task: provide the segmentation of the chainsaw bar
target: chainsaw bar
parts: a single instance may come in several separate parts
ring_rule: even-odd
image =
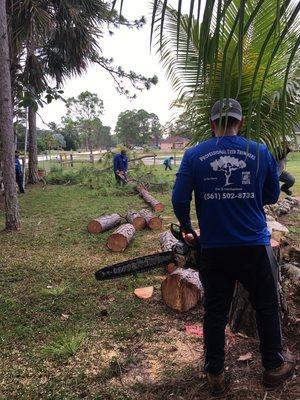
[[[140,257],[105,267],[95,272],[95,278],[102,281],[128,275],[139,272],[141,272],[161,266],[166,265],[173,261],[173,255],[172,251],[165,251],[167,252],[162,252]]]

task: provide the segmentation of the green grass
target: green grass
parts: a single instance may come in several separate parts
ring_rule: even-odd
[[[300,196],[300,152],[297,152],[289,154],[288,158],[287,167],[287,171],[291,173],[295,178],[295,183],[292,189],[294,194],[298,196]]]
[[[111,281],[98,282],[94,278],[94,272],[101,267],[130,258],[159,251],[160,247],[158,238],[159,232],[143,231],[137,233],[134,241],[123,255],[109,252],[105,245],[109,232],[98,235],[90,235],[85,228],[90,219],[103,214],[118,212],[124,215],[127,210],[143,208],[145,204],[133,191],[110,187],[105,195],[101,189],[93,189],[79,185],[49,186],[45,188],[29,188],[24,196],[19,196],[22,216],[22,230],[15,234],[0,234],[0,399],[11,400],[76,400],[82,398],[90,400],[154,400],[167,399],[173,392],[188,400],[190,386],[186,384],[188,375],[196,369],[202,344],[197,340],[184,334],[184,323],[199,323],[199,308],[185,315],[178,315],[168,310],[160,298],[161,275],[165,272],[161,268],[141,274]],[[170,222],[176,222],[170,202],[171,190],[162,193],[158,192],[154,195],[165,204],[164,229],[168,229]],[[150,285],[155,286],[155,297],[148,301],[139,300],[132,294],[135,288]],[[157,179],[167,179],[172,186],[176,170],[165,172],[161,166],[155,169]],[[200,388],[199,400],[207,399],[207,390]],[[0,209],[0,230],[4,225],[4,214]],[[288,165],[296,170],[298,161],[293,159]],[[260,389],[255,394],[256,398],[263,398],[264,392]],[[240,392],[236,389],[233,400],[239,400]],[[240,366],[235,374],[246,375]],[[196,389],[199,382],[193,378]],[[191,219],[195,220],[194,208]]]

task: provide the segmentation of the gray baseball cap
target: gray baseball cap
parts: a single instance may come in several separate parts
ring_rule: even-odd
[[[241,105],[237,100],[230,98],[226,99],[226,98],[222,100],[224,101],[217,101],[213,106],[211,112],[211,120],[213,121],[218,119],[221,117],[227,116],[235,118],[240,121],[243,119],[242,109]]]

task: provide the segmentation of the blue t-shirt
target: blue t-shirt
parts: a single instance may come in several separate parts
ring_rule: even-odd
[[[268,231],[263,206],[267,204],[273,204],[277,202],[280,192],[276,161],[265,145],[250,141],[240,136],[227,136],[219,138],[212,138],[186,151],[179,169],[174,187],[172,199],[174,211],[181,225],[185,229],[191,228],[190,213],[190,202],[194,191],[196,209],[200,230],[200,243],[203,248],[215,247],[249,245],[268,245],[270,241],[270,235]]]
[[[116,174],[116,171],[121,171],[126,172],[128,168],[128,159],[126,155],[118,154],[117,153],[114,157],[113,163],[114,165],[114,171]]]

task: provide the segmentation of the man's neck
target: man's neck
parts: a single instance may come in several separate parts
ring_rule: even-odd
[[[233,130],[228,130],[224,131],[220,130],[222,131],[216,131],[215,134],[216,137],[233,136],[237,136],[238,132],[239,131]]]

